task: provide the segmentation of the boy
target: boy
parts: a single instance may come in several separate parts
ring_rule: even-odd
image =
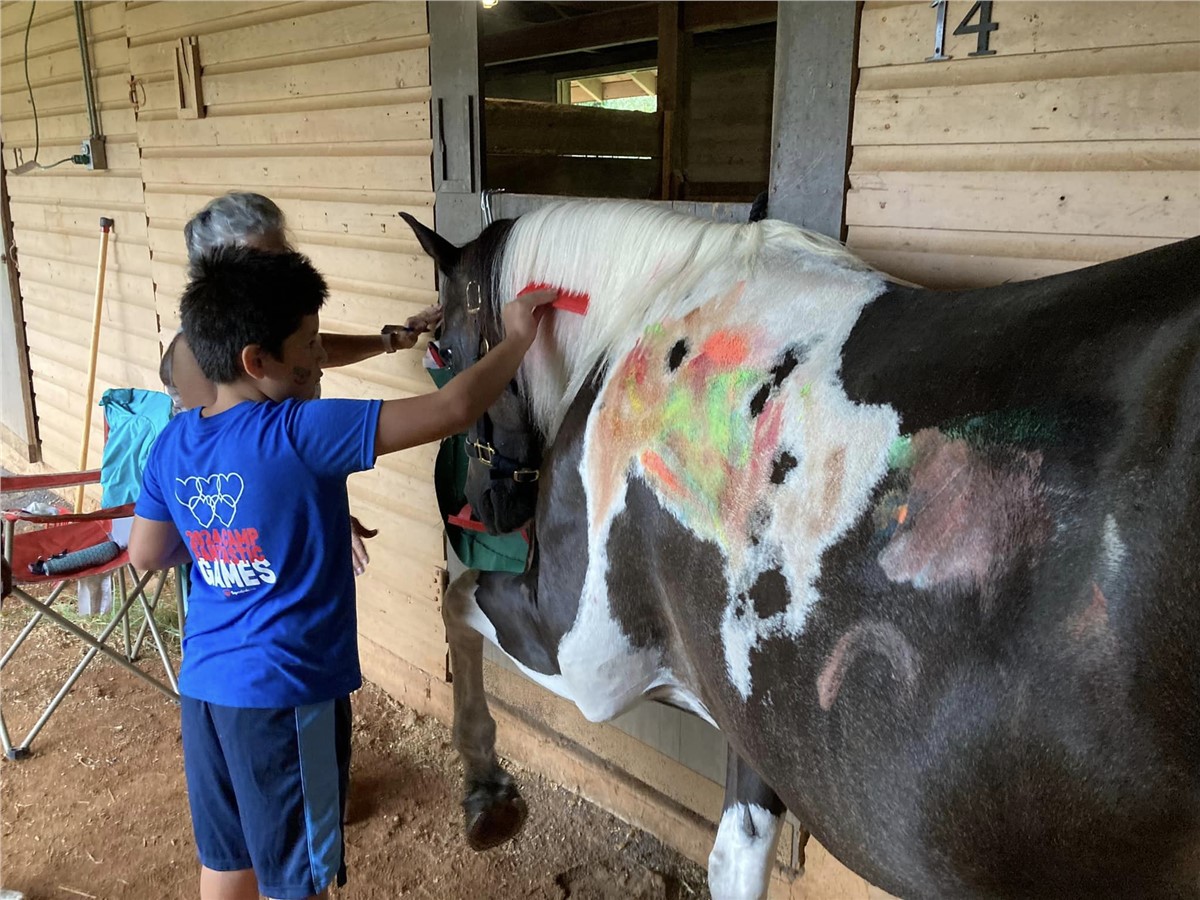
[[[175,416],[156,442],[146,465],[129,545],[131,563],[147,570],[195,562],[180,681],[185,772],[201,868],[201,900],[251,900],[261,893],[278,900],[324,897],[331,881],[344,882],[342,818],[350,740],[349,694],[360,686],[346,479],[351,472],[370,469],[378,456],[465,431],[507,387],[536,334],[541,310],[555,295],[547,291],[512,301],[502,312],[506,339],[438,394],[391,401],[313,400],[325,358],[319,337],[319,310],[326,297],[325,283],[306,258],[293,252],[269,253],[245,247],[220,249],[197,263],[181,301],[181,316],[196,362],[218,389],[214,404]]]

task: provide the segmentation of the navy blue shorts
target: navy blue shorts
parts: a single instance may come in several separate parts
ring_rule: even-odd
[[[335,881],[340,886],[345,883],[343,824],[349,777],[351,716],[349,697],[308,706],[276,709],[229,707],[181,697],[184,763],[194,833],[201,864],[215,871],[254,870],[261,894],[280,900],[299,900],[318,893]]]

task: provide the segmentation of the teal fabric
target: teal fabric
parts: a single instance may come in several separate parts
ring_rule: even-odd
[[[104,408],[108,429],[101,466],[102,503],[106,508],[136,502],[140,493],[142,472],[152,445],[171,417],[172,402],[166,393],[137,389],[110,389],[105,391],[98,405]]]
[[[465,530],[448,523],[448,517],[458,513],[467,502],[465,488],[469,459],[466,449],[466,436],[461,434],[444,440],[439,450],[435,467],[435,487],[441,516],[449,542],[463,564],[472,569],[513,573],[525,572],[530,547],[520,534],[495,535]],[[449,368],[427,370],[440,390],[454,375]]]

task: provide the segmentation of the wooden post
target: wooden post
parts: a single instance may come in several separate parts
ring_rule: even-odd
[[[685,172],[686,158],[686,124],[690,76],[688,61],[691,37],[683,31],[681,17],[681,3],[673,1],[658,3],[658,74],[657,81],[658,105],[662,128],[662,168],[660,196],[663,200],[677,199]]]
[[[0,312],[12,319],[0,333],[11,335],[11,346],[5,346],[0,351],[5,355],[4,378],[13,380],[3,386],[3,401],[5,405],[4,429],[0,433],[8,440],[8,429],[15,425],[20,429],[20,433],[12,432],[28,462],[40,462],[41,454],[32,387],[32,373],[29,361],[20,283],[16,257],[17,250],[14,236],[4,168],[0,166],[0,260],[5,270],[0,276],[6,279],[8,306]],[[20,403],[23,415],[19,417],[12,413],[10,403]],[[23,417],[23,423],[14,422]]]
[[[771,167],[768,211],[770,218],[781,219],[840,240],[844,238],[844,214],[856,56],[859,4],[842,2],[780,2],[779,7],[773,109]]]
[[[82,471],[86,469],[90,439],[90,432],[98,354],[99,339],[106,268],[106,260],[109,235],[114,223],[111,218],[100,217],[101,236],[95,297],[93,312],[93,324],[91,340],[82,436],[78,470]],[[77,490],[74,512],[83,513],[84,486],[80,485]]]

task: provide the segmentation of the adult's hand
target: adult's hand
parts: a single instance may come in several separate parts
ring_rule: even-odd
[[[355,575],[362,575],[370,560],[365,546],[364,539],[372,538],[379,534],[377,530],[367,528],[355,517],[351,516],[351,537],[353,566]]]

